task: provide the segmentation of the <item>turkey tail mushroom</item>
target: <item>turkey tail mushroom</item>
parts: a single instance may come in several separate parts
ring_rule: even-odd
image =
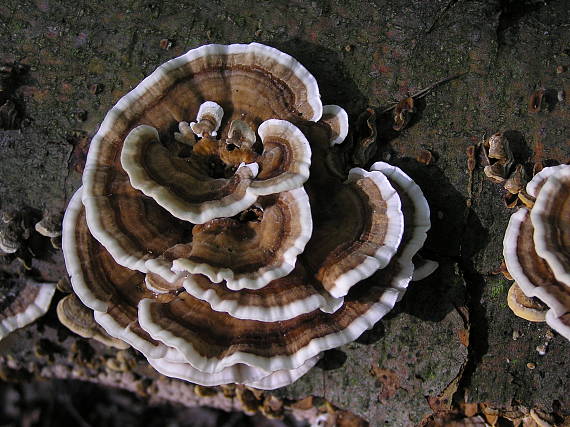
[[[74,293],[60,302],[60,320],[77,333],[116,345],[129,345],[143,354],[151,366],[165,375],[207,386],[238,383],[267,390],[288,385],[311,370],[325,351],[350,342],[375,325],[401,299],[414,273],[412,259],[423,244],[430,225],[428,204],[419,188],[401,169],[378,162],[369,171],[358,168],[331,173],[329,161],[348,134],[348,115],[340,106],[322,106],[316,80],[296,59],[273,48],[254,43],[202,46],[162,65],[112,107],[91,143],[81,189],[71,199],[63,220],[63,252]],[[367,112],[367,138],[358,146],[360,158],[369,158],[376,135],[373,110]]]

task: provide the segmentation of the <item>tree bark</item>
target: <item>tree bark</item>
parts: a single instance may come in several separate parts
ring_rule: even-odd
[[[569,87],[569,14],[566,1],[381,1],[261,2],[250,0],[219,2],[198,0],[186,8],[178,2],[96,1],[78,6],[46,0],[27,1],[5,0],[0,7],[0,62],[25,65],[0,93],[15,104],[18,116],[2,122],[6,130],[0,130],[0,210],[31,208],[36,211],[61,211],[79,184],[90,139],[112,105],[161,63],[201,44],[257,41],[277,47],[298,59],[316,76],[324,103],[342,105],[354,119],[367,105],[378,110],[378,159],[398,165],[418,182],[430,203],[433,224],[423,254],[440,262],[440,269],[427,280],[412,284],[394,311],[357,341],[326,353],[319,366],[288,388],[256,396],[226,398],[219,388],[212,397],[200,397],[193,385],[159,376],[132,349],[121,353],[74,335],[57,322],[54,302],[47,316],[0,342],[0,365],[5,379],[27,381],[31,378],[74,378],[133,391],[152,399],[176,401],[186,405],[206,405],[229,409],[262,410],[270,394],[285,400],[287,410],[312,420],[327,409],[322,399],[302,400],[315,395],[374,424],[413,425],[435,413],[449,411],[459,403],[475,402],[506,410],[515,404],[562,416],[570,414],[567,368],[570,343],[556,333],[542,357],[535,348],[545,342],[549,327],[516,318],[506,305],[506,296],[510,283],[497,272],[502,260],[502,238],[512,210],[503,205],[504,188],[486,179],[480,165],[468,172],[466,149],[499,131],[508,132],[517,161],[530,170],[536,161],[546,164],[569,161],[570,110],[563,98]],[[436,87],[418,101],[412,121],[402,132],[391,130],[391,113],[380,114],[386,107],[446,77],[466,73]],[[32,260],[33,274],[55,281],[66,276],[60,252],[50,250]],[[540,86],[547,90],[541,112],[529,113],[528,98]],[[23,272],[18,261],[5,256],[2,270]]]

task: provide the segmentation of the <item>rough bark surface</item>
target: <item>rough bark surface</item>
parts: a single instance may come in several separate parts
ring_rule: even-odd
[[[376,425],[415,425],[435,411],[449,409],[451,401],[486,402],[498,408],[517,404],[563,415],[570,415],[568,365],[569,343],[556,334],[543,357],[535,349],[544,342],[549,327],[515,318],[505,303],[509,282],[496,273],[502,260],[502,239],[511,211],[503,206],[503,187],[486,180],[480,166],[469,177],[466,148],[499,131],[509,132],[518,161],[531,168],[534,162],[566,162],[570,156],[570,108],[561,95],[570,91],[570,19],[567,1],[520,1],[404,0],[359,2],[355,0],[297,1],[195,1],[191,3],[126,0],[72,3],[50,0],[23,1],[5,0],[0,5],[0,62],[24,64],[28,69],[16,78],[6,96],[15,103],[19,115],[14,130],[0,130],[0,209],[62,210],[78,185],[90,138],[114,103],[160,64],[200,44],[260,41],[292,54],[316,76],[324,103],[342,105],[354,119],[367,105],[378,109],[378,158],[400,166],[419,183],[431,205],[433,226],[423,253],[442,264],[436,275],[411,286],[394,312],[356,342],[327,353],[316,369],[291,386],[272,394],[286,399],[288,411],[297,405],[300,416],[314,420],[320,412],[336,412],[322,400],[300,401],[307,396],[317,396]],[[225,398],[220,390],[214,397],[198,397],[192,385],[158,376],[132,351],[126,352],[130,363],[117,370],[117,352],[78,338],[58,324],[54,305],[46,317],[1,342],[0,365],[5,378],[28,380],[32,376],[47,378],[75,378],[128,389],[151,398],[243,410],[248,400]],[[417,103],[418,111],[403,132],[391,131],[390,114],[379,114],[387,106],[448,76],[467,73],[434,89]],[[33,259],[33,272],[55,281],[64,276],[61,255],[53,249],[47,259]],[[528,97],[541,86],[546,90],[545,103],[540,113],[528,113]],[[23,272],[18,261],[6,258],[0,268]],[[429,165],[415,159],[427,149],[434,157]],[[260,410],[268,394],[255,397],[254,410]]]

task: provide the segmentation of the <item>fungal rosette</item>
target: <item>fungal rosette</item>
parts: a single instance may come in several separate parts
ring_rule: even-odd
[[[505,261],[508,271],[526,297],[539,299],[549,307],[545,319],[548,324],[567,339],[570,339],[570,169],[570,165],[561,165],[542,169],[527,185],[526,192],[534,202],[531,208],[523,207],[511,216],[503,244]],[[516,313],[519,305],[514,301],[509,303]],[[517,295],[513,290],[512,299]]]
[[[423,244],[430,226],[428,205],[419,187],[400,169],[378,161],[368,170],[353,168],[342,179],[327,166],[334,146],[341,144],[348,132],[348,115],[338,106],[322,106],[314,77],[292,57],[269,47],[253,43],[248,45],[207,45],[165,63],[116,104],[108,114],[91,143],[81,189],[71,199],[64,218],[63,251],[74,292],[107,334],[138,349],[160,373],[204,385],[240,383],[268,390],[289,384],[314,367],[322,352],[354,340],[381,319],[402,296],[415,271],[412,259]],[[101,337],[83,309],[70,299],[60,316],[81,334]],[[72,323],[68,313],[81,312],[85,321]]]

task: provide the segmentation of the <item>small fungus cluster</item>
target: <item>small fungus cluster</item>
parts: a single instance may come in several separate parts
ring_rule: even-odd
[[[316,79],[295,59],[271,47],[255,44],[204,45],[162,65],[112,108],[91,143],[81,186],[70,201],[64,218],[63,251],[73,290],[78,298],[59,310],[73,329],[85,336],[100,336],[90,330],[90,316],[80,325],[72,325],[79,300],[93,313],[93,320],[112,337],[137,348],[160,373],[207,386],[237,382],[265,390],[290,384],[314,366],[322,352],[354,340],[386,314],[403,295],[415,271],[412,259],[424,242],[430,225],[429,208],[420,188],[398,168],[378,161],[368,170],[353,168],[341,177],[329,167],[332,148],[342,143],[348,132],[348,116],[340,106],[322,106]]]
[[[52,247],[56,249],[60,248],[61,231],[61,215],[47,212],[38,222],[37,214],[32,210],[27,208],[18,211],[14,210],[4,210],[0,216],[0,259],[5,268],[0,271],[0,341],[10,333],[31,323],[46,313],[49,307],[56,288],[55,284],[45,280],[46,278],[36,274],[32,270],[32,258],[45,250],[46,237],[50,239]]]
[[[481,158],[484,168],[484,173],[488,179],[495,183],[502,185],[506,191],[503,197],[505,204],[508,208],[513,208],[519,205],[528,203],[529,198],[524,188],[526,183],[526,179],[523,165],[516,162],[509,140],[501,131],[493,135],[488,139],[483,142],[481,149]]]
[[[506,267],[515,282],[509,293],[509,305],[515,313],[529,320],[544,321],[563,336],[570,341],[570,164],[544,168],[526,185],[526,192],[529,200],[526,207],[521,208],[511,216],[503,244]],[[528,300],[536,297],[550,308],[545,314],[541,307]]]

